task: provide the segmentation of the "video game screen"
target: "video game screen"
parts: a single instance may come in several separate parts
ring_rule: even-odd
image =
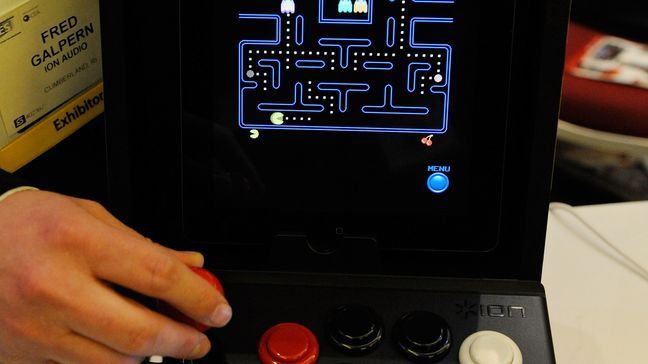
[[[372,239],[383,249],[419,249],[449,251],[483,251],[495,248],[498,240],[510,71],[514,1],[434,0],[253,0],[224,1],[181,1],[183,185],[184,230],[189,239],[219,244],[262,244],[287,236],[326,237],[359,237]]]

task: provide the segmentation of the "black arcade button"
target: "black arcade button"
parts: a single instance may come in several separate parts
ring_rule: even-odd
[[[348,305],[337,308],[334,312],[329,325],[329,332],[331,340],[336,348],[342,352],[353,355],[363,355],[369,353],[379,346],[383,339],[384,335],[384,329],[382,321],[378,315],[368,307],[357,305]]]
[[[434,363],[440,361],[450,350],[452,341],[450,328],[443,318],[433,313],[420,311],[409,313],[402,317],[395,325],[393,334],[396,347],[406,356],[410,359],[418,363]]]

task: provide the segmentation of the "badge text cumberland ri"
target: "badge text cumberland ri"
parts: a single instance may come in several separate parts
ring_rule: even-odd
[[[90,111],[95,108],[103,104],[104,98],[104,93],[102,92],[91,98],[86,99],[81,102],[77,103],[71,110],[67,111],[64,117],[53,120],[53,125],[57,132],[59,132],[69,125],[73,123],[77,119]]]

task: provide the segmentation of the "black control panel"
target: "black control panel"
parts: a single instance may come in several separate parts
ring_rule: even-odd
[[[493,363],[516,364],[546,364],[555,363],[544,295],[540,285],[529,283],[482,281],[366,278],[333,276],[313,276],[269,275],[261,282],[252,275],[225,275],[227,296],[235,309],[235,317],[227,328],[210,332],[214,349],[205,359],[183,362],[218,364],[260,364],[259,347],[269,344],[261,341],[266,331],[279,325],[288,323],[301,325],[315,335],[319,348],[319,357],[316,362],[321,364],[402,363],[441,363],[480,364]],[[295,357],[293,361],[276,359],[276,363],[308,363]],[[303,345],[298,337],[289,339],[295,345]],[[163,363],[182,363],[182,360],[166,359]]]

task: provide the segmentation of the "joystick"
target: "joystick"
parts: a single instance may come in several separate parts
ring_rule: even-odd
[[[393,333],[396,346],[398,350],[411,360],[418,363],[434,363],[439,361],[447,355],[451,347],[451,332],[449,327],[445,320],[439,316],[430,312],[420,311],[406,314],[398,321],[394,327]]]
[[[356,305],[346,305],[336,309],[329,324],[329,332],[330,338],[336,348],[344,353],[354,355],[359,355],[368,354],[379,346],[383,340],[384,336],[384,330],[382,321],[378,315],[369,307]]]
[[[460,364],[522,364],[523,362],[521,351],[516,343],[507,336],[498,332],[490,331],[482,331],[469,336],[462,344],[460,348],[459,355]]]
[[[307,328],[301,325],[293,323],[283,323],[273,327],[264,333],[259,343],[258,350],[259,359],[262,364],[312,364],[316,363],[319,356],[319,345],[317,340],[313,333]]]

